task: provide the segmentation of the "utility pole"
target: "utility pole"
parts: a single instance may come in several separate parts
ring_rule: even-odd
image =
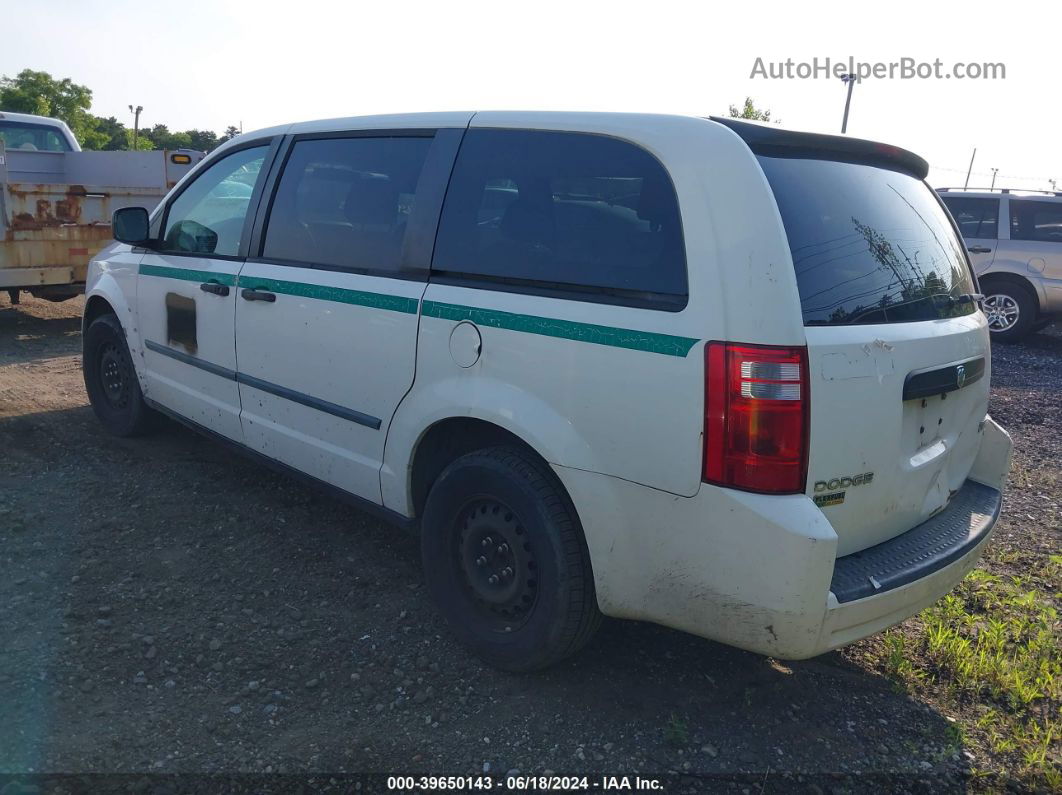
[[[849,73],[840,76],[842,81],[847,84],[847,93],[842,124],[842,134],[846,133],[849,114],[850,106],[854,85],[859,79],[857,75]]]
[[[995,183],[997,174],[999,169],[997,168],[991,168],[993,173],[991,187],[990,185],[990,190],[993,190]]]
[[[143,108],[142,106],[138,105],[135,108],[131,105],[129,105],[129,111],[134,114],[134,147],[133,145],[134,152],[138,147],[139,123],[139,118]]]
[[[977,149],[975,147],[972,154],[965,183],[964,184],[964,190],[968,188],[968,186]]]

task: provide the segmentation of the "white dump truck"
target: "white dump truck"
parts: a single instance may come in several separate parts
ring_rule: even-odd
[[[0,111],[0,290],[6,290],[16,304],[22,289],[42,298],[59,301],[83,293],[88,262],[112,239],[111,217],[113,210],[128,206],[153,207],[179,179],[203,157],[205,153],[187,150],[169,151],[82,151],[68,126],[58,119]]]

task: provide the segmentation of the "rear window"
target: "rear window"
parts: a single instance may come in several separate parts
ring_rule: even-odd
[[[0,138],[8,150],[63,152],[72,151],[72,147],[63,135],[53,126],[23,122],[7,121],[0,121]]]
[[[910,322],[973,314],[975,306],[952,300],[975,290],[962,245],[931,188],[913,176],[873,166],[847,162],[760,156],[759,160],[776,197],[792,253],[805,325],[834,325]]]
[[[591,134],[514,130],[470,130],[464,138],[444,204],[432,268],[447,274],[529,287],[577,291],[590,301],[601,295],[646,300],[665,309],[686,305],[686,264],[678,204],[670,178],[658,160],[637,145],[611,138]]]

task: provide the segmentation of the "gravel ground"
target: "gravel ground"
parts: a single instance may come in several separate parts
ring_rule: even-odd
[[[820,792],[819,777],[828,774],[829,789],[860,788],[860,774],[894,774],[893,789],[958,789],[979,750],[957,747],[947,717],[859,663],[858,647],[799,663],[781,663],[652,625],[610,620],[584,653],[547,673],[517,677],[486,668],[454,643],[423,592],[416,540],[171,423],[150,439],[122,440],[105,435],[88,408],[80,373],[80,300],[53,305],[26,297],[17,309],[0,296],[0,665],[0,773],[342,773],[347,771],[425,774],[522,773],[688,775],[673,785],[693,790],[727,784],[761,791],[767,779]],[[1023,467],[1056,467],[1061,458],[1062,335],[1038,334],[1027,346],[996,349],[992,411],[1015,436],[1017,461]],[[998,543],[1058,549],[1058,497],[1010,491]],[[977,767],[991,769],[992,759],[977,757]]]

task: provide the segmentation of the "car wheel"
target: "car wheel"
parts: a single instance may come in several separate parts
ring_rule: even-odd
[[[151,428],[157,415],[149,408],[144,400],[121,325],[113,314],[105,314],[92,321],[85,333],[83,347],[83,375],[90,403],[97,417],[108,431],[118,436],[134,436],[145,432]]]
[[[985,297],[981,305],[988,320],[989,330],[993,340],[1006,343],[1018,342],[1033,330],[1038,309],[1036,299],[1030,290],[1011,282],[1000,282],[985,286]]]
[[[521,448],[505,446],[471,452],[453,461],[436,480],[427,498],[422,522],[422,559],[429,592],[459,640],[494,667],[521,673],[544,668],[576,652],[588,641],[600,623],[589,557],[578,518],[565,491],[548,466]]]

